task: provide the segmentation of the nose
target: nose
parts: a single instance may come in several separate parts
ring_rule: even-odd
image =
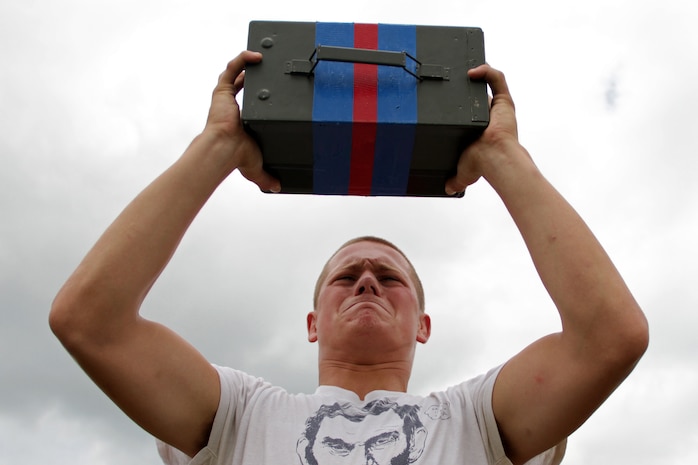
[[[355,288],[355,295],[361,295],[367,292],[373,293],[373,294],[380,297],[380,289],[379,284],[377,279],[373,273],[369,271],[365,271],[359,278],[356,283]]]

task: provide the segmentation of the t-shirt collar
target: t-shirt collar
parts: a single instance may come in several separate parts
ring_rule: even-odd
[[[315,394],[322,397],[327,397],[333,399],[334,401],[363,402],[369,402],[373,400],[384,398],[394,398],[405,394],[406,393],[383,390],[377,390],[369,392],[362,401],[355,392],[340,387],[327,385],[321,385],[316,388]]]

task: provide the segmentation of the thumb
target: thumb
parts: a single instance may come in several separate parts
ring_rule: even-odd
[[[257,185],[261,191],[266,192],[278,193],[281,192],[281,185],[279,180],[260,167],[257,169],[240,169],[241,174],[247,179]]]
[[[456,176],[448,179],[445,185],[445,193],[449,196],[455,196],[459,194],[464,194],[465,191],[468,184],[466,183],[460,182]]]
[[[480,174],[470,171],[465,171],[459,167],[458,173],[454,176],[446,181],[445,190],[447,195],[453,195],[465,193],[465,188],[474,183],[480,178]]]
[[[445,190],[446,194],[451,196],[464,193],[467,187],[468,186],[476,182],[481,176],[479,172],[475,170],[469,157],[464,153],[459,161],[456,175],[447,180],[445,184]]]

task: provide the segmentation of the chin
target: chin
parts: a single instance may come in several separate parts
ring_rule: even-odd
[[[375,328],[381,328],[385,326],[385,321],[381,317],[379,312],[383,311],[375,308],[363,308],[355,311],[355,313],[350,320],[354,324],[368,329]]]

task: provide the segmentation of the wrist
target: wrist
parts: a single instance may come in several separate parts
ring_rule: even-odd
[[[222,177],[221,180],[237,169],[240,163],[237,154],[240,151],[235,149],[239,145],[229,134],[207,127],[198,135],[193,140],[185,153],[185,157],[188,156],[195,159],[198,166],[207,171],[218,174]]]
[[[529,153],[516,139],[504,141],[490,148],[487,152],[480,155],[480,163],[482,176],[496,189],[501,185],[506,185],[530,174],[536,173],[538,170]]]

